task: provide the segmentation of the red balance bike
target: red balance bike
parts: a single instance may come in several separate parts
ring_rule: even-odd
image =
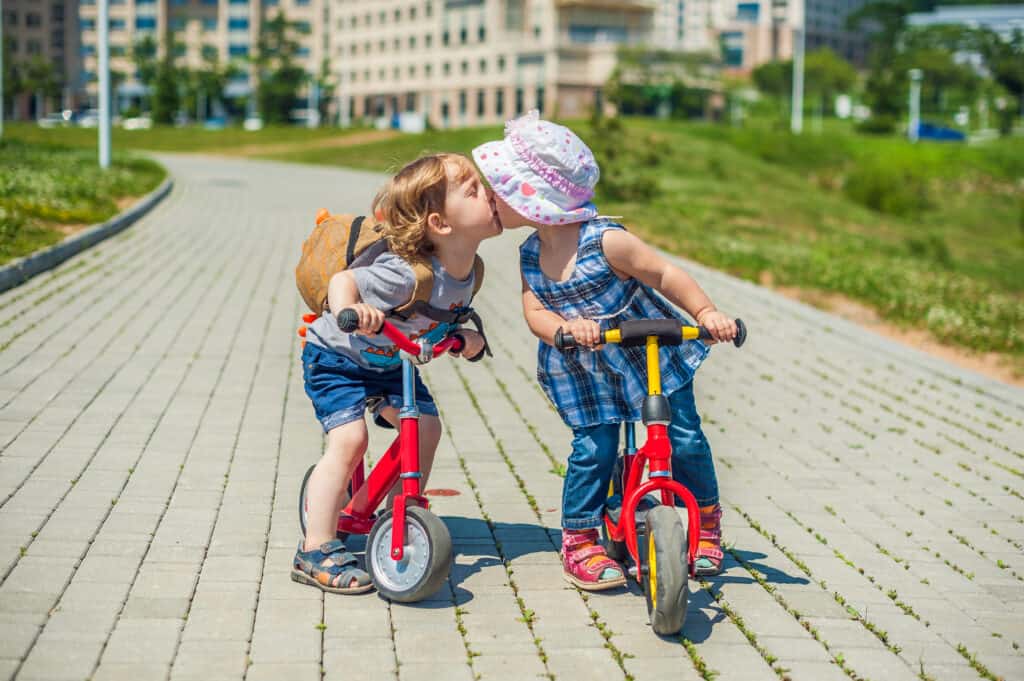
[[[350,501],[339,516],[337,531],[342,540],[351,534],[368,534],[366,545],[366,567],[378,592],[394,602],[414,602],[426,598],[438,590],[448,575],[452,559],[451,537],[445,524],[429,510],[429,502],[420,490],[419,435],[419,411],[415,402],[413,358],[421,356],[422,348],[386,320],[379,331],[400,348],[402,363],[403,406],[399,413],[400,425],[397,437],[366,477],[362,460],[353,473],[349,488]],[[299,501],[300,526],[305,537],[308,508],[307,483],[315,466],[311,466],[303,479]],[[460,352],[463,346],[462,338],[456,334],[432,346],[434,358],[449,351]],[[340,330],[350,333],[358,327],[358,317],[354,310],[345,309],[337,316]],[[395,496],[392,507],[379,514],[375,512],[399,479],[402,491]],[[367,492],[365,496],[357,494],[365,485]]]
[[[627,573],[640,584],[645,595],[651,627],[660,635],[675,635],[683,629],[688,603],[688,577],[694,577],[700,523],[698,506],[691,492],[671,477],[671,443],[667,435],[671,412],[667,397],[662,394],[659,352],[661,346],[680,345],[684,340],[711,339],[710,333],[702,327],[682,326],[674,319],[628,320],[617,328],[603,331],[599,342],[646,347],[648,392],[642,407],[642,419],[647,431],[647,441],[637,450],[633,423],[624,424],[626,447],[617,459],[610,486],[602,530],[606,550],[613,559],[627,562]],[[563,351],[577,346],[570,334],[559,331],[555,338],[555,347]],[[737,348],[746,341],[746,326],[737,318],[738,334],[733,342]],[[674,506],[677,498],[685,505],[688,522],[684,525]],[[648,470],[647,480],[642,480],[645,466]]]

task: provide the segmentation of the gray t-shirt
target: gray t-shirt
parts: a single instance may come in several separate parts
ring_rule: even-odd
[[[391,371],[401,366],[399,349],[383,335],[370,337],[342,332],[338,327],[335,313],[326,311],[308,327],[307,341],[351,358],[364,368],[380,371]],[[386,251],[368,265],[351,269],[362,301],[387,313],[409,301],[414,291],[416,280],[412,267],[403,258]],[[472,298],[475,273],[463,280],[458,280],[447,272],[435,257],[432,261],[434,276],[433,289],[429,304],[434,307],[450,310],[468,306]],[[457,326],[439,322],[418,314],[405,321],[391,315],[388,320],[415,342],[434,344],[445,338]]]

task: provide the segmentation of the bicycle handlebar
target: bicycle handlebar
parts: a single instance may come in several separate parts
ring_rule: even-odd
[[[711,340],[713,337],[705,327],[680,325],[676,319],[651,319],[649,320],[631,320],[622,323],[620,327],[601,331],[599,344],[618,343],[628,346],[645,344],[647,336],[656,336],[664,345],[678,345],[684,340]],[[554,346],[561,351],[579,347],[571,334],[559,329],[554,338]],[[737,334],[733,341],[737,348],[743,345],[747,336],[746,326],[741,319],[736,319]]]
[[[386,319],[376,333],[382,334],[397,345],[400,349],[411,355],[418,356],[422,353],[422,347],[410,339]],[[359,326],[358,312],[351,308],[344,308],[337,316],[338,327],[344,332],[353,333]],[[455,335],[443,340],[433,346],[433,356],[437,357],[449,351],[457,353],[462,351],[465,345],[461,336]]]

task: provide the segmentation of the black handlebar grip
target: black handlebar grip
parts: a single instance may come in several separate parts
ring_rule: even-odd
[[[353,308],[344,308],[338,315],[337,320],[340,330],[346,333],[351,333],[357,329],[359,325],[359,320],[358,313]]]
[[[745,343],[747,335],[747,329],[742,320],[737,318],[735,322],[737,326],[737,334],[733,341],[736,348],[739,348]]]
[[[577,347],[576,341],[572,335],[561,328],[559,328],[554,337],[554,345],[556,349],[563,351]]]
[[[701,340],[712,340],[713,338],[709,330],[702,326],[697,326],[699,332],[698,339]]]

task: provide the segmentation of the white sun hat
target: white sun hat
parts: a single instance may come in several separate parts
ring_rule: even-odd
[[[576,134],[566,127],[541,119],[536,109],[522,116],[506,123],[504,139],[479,145],[472,152],[474,160],[496,194],[518,213],[530,220],[549,225],[576,223],[592,219],[599,213],[591,201],[600,172],[592,151]]]

